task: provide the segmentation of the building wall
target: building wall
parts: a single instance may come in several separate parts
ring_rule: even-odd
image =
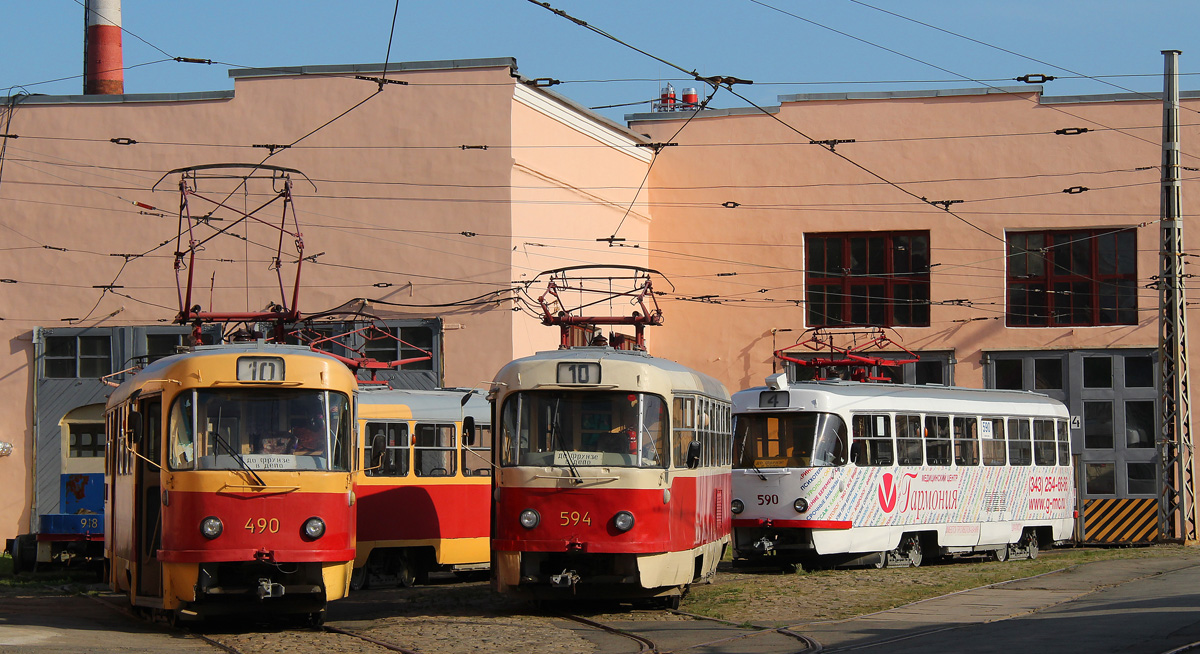
[[[759,384],[771,370],[773,348],[790,346],[804,327],[804,234],[814,232],[929,230],[931,243],[931,325],[895,330],[901,343],[909,349],[953,350],[957,361],[954,381],[964,386],[983,386],[983,353],[994,350],[1156,347],[1157,291],[1141,289],[1137,325],[1011,329],[1005,326],[1005,234],[1007,230],[1137,227],[1138,282],[1146,285],[1157,272],[1161,101],[1048,103],[1032,90],[1009,93],[968,92],[930,97],[873,97],[785,101],[768,116],[758,112],[696,117],[674,140],[680,145],[665,149],[651,173],[652,240],[656,248],[686,251],[687,257],[651,254],[652,267],[670,267],[681,280],[681,296],[717,295],[708,302],[672,302],[657,353],[686,360],[736,388]],[[631,128],[658,141],[677,132],[686,113],[631,116]],[[1184,160],[1192,162],[1200,130],[1192,121],[1183,121]],[[950,206],[961,220],[921,199],[964,201]],[[1055,129],[1087,126],[1091,131],[1077,136],[1054,135]],[[810,140],[856,139],[836,146],[836,154]],[[1200,102],[1186,99],[1183,114],[1194,115]],[[1071,195],[1062,190],[1083,185],[1091,190]],[[1194,193],[1196,183],[1184,183],[1184,198]]]
[[[513,99],[518,92],[512,59],[392,65],[388,77],[409,83],[379,87],[354,75],[380,76],[379,65],[235,71],[234,91],[184,95],[18,98],[8,131],[21,137],[9,140],[0,187],[0,218],[7,250],[0,260],[0,282],[0,336],[9,346],[0,364],[0,421],[9,426],[0,439],[15,443],[14,455],[0,459],[0,479],[24,492],[0,493],[0,539],[26,532],[33,519],[35,358],[32,335],[35,327],[108,327],[167,324],[179,310],[173,252],[187,248],[187,237],[178,245],[179,176],[172,169],[214,163],[267,163],[303,172],[292,176],[296,213],[304,245],[299,310],[306,315],[343,306],[385,319],[440,318],[443,322],[444,384],[474,387],[512,358],[555,343],[553,334],[512,310],[511,285],[543,268],[588,263],[605,249],[562,240],[575,236],[575,224],[563,216],[594,215],[613,223],[611,201],[602,194],[579,195],[571,188],[636,185],[645,175],[645,162],[626,154],[637,137],[594,116],[586,118],[587,130],[557,124],[581,113],[569,106],[558,114],[532,111]],[[193,232],[199,241],[224,228],[228,233],[205,243],[189,273],[195,275],[192,303],[217,312],[257,310],[291,296],[298,249],[287,235],[279,274],[270,269],[280,232],[255,220],[238,222],[236,213],[217,211],[211,224]],[[214,210],[201,196],[246,212],[267,202],[281,189],[267,180],[240,187],[239,180],[201,179],[187,205],[195,216]],[[518,260],[517,241],[554,240],[554,253]],[[564,144],[590,148],[587,166],[555,148]],[[276,225],[282,215],[278,201],[255,216]],[[269,158],[266,145],[291,144],[329,120],[329,124]],[[538,203],[513,202],[514,192],[538,194]],[[516,178],[530,178],[529,189],[510,188]],[[646,231],[643,215],[626,229]],[[116,144],[109,139],[131,139],[137,144]],[[527,96],[546,93],[521,87]],[[130,362],[113,361],[115,371]]]
[[[648,190],[638,188],[645,177],[650,156],[631,135],[616,134],[598,118],[523,87],[517,87],[513,115],[513,166],[511,179],[513,200],[512,268],[515,282],[531,282],[524,294],[523,311],[513,313],[513,342],[519,357],[559,346],[559,330],[541,325],[537,300],[546,290],[547,278],[538,273],[586,262],[610,265],[647,266],[648,248],[623,246],[648,244],[649,214],[647,210]],[[601,315],[632,313],[628,303],[606,304],[589,308]],[[614,235],[623,240],[611,245],[596,240]]]

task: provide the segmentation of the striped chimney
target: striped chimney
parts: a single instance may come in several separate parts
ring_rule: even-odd
[[[85,50],[84,94],[124,94],[121,19],[121,0],[85,0],[86,23]]]

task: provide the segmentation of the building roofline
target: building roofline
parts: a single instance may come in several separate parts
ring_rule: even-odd
[[[229,78],[237,79],[244,78],[285,76],[381,73],[385,70],[383,62],[369,64],[347,64],[248,68],[232,69],[228,71]],[[402,72],[480,68],[507,67],[515,71],[517,67],[516,59],[511,57],[405,62],[387,63],[387,73]]]
[[[779,105],[762,108],[769,113],[777,113],[782,103],[791,102],[908,99],[989,95],[1036,94],[1039,104],[1058,104],[1142,101],[1162,102],[1162,92],[1106,94],[1067,96],[1045,96],[1041,85],[1020,86],[914,90],[797,94],[778,96]],[[628,122],[642,122],[662,120],[677,120],[691,117],[692,111],[680,111],[627,114],[624,119]],[[761,109],[751,107],[700,111],[696,117],[714,117],[763,113]],[[1184,91],[1180,93],[1180,99],[1200,99],[1200,91]]]
[[[650,139],[640,133],[633,131],[627,126],[612,120],[586,107],[567,97],[550,90],[546,87],[537,85],[534,81],[519,74],[514,71],[513,75],[516,82],[547,97],[555,102],[600,124],[607,128],[618,132],[637,143],[649,143]]]
[[[623,118],[628,122],[642,122],[658,120],[674,120],[690,118],[695,113],[697,118],[717,117],[741,115],[752,115],[775,114],[779,112],[781,106],[776,105],[759,108],[753,107],[741,107],[722,109],[707,109],[696,112],[688,110],[680,110],[669,112],[657,112],[626,114]]]
[[[17,106],[36,105],[91,104],[155,103],[172,102],[189,102],[233,99],[234,95],[233,90],[195,92],[101,95],[44,95],[40,94],[0,97],[0,104],[7,106],[15,101]]]
[[[1150,92],[1148,93],[1131,93],[1087,95],[1041,97],[1041,104],[1061,104],[1084,103],[1137,101],[1147,101],[1162,102],[1162,92]],[[1180,99],[1200,99],[1200,91],[1180,91]]]

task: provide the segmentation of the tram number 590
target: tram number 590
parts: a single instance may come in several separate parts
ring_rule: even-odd
[[[779,503],[779,496],[774,494],[757,494],[758,505],[762,506],[765,505],[774,505]]]
[[[557,383],[562,384],[596,384],[600,382],[600,365],[597,363],[559,363],[557,369]]]

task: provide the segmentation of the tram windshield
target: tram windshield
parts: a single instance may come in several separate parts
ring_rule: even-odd
[[[171,468],[177,470],[348,470],[352,430],[349,399],[342,393],[307,389],[198,389],[185,392],[175,399],[169,415],[168,433]]]
[[[669,466],[668,423],[665,402],[658,396],[641,393],[617,392],[566,392],[532,391],[515,393],[506,400],[502,415],[501,438],[501,464],[507,466],[553,466],[582,467],[587,466],[661,468]]]
[[[763,414],[740,414],[735,416],[734,433],[734,468],[779,468],[840,466],[846,464],[847,430],[844,422],[837,414],[810,412],[791,412]]]

